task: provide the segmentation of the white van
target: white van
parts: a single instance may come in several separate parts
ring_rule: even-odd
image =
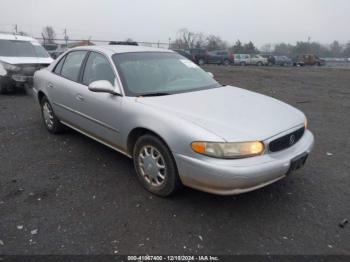
[[[13,91],[17,88],[24,88],[26,85],[31,86],[34,72],[50,65],[53,60],[49,55],[47,51],[42,47],[38,41],[30,37],[7,34],[0,34],[0,93],[2,94]]]

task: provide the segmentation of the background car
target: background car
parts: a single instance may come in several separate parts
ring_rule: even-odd
[[[273,64],[280,66],[289,66],[293,65],[293,60],[286,56],[274,56],[274,59],[275,63]]]
[[[267,65],[269,64],[268,59],[261,56],[262,55],[254,54],[235,54],[234,57],[234,63],[237,65],[245,66],[246,65],[253,65],[262,66]]]
[[[50,65],[53,60],[45,49],[40,44],[38,41],[30,37],[6,34],[0,34],[0,93],[3,94],[13,91],[18,88],[24,88],[26,85],[31,87],[34,72]]]
[[[230,52],[226,50],[217,50],[209,52],[208,51],[207,63],[210,64],[216,64],[227,65],[234,64],[234,55]]]
[[[252,57],[248,54],[234,54],[234,63],[235,65],[239,65],[243,66],[251,64],[250,63],[250,57]]]
[[[273,55],[269,54],[260,54],[260,55],[268,60],[268,65],[274,65],[275,63],[275,57]]]
[[[258,54],[254,54],[256,55],[251,55],[250,58],[250,63],[249,63],[250,65],[265,66],[269,64],[269,63],[268,59]]]
[[[304,54],[302,55],[296,56],[293,60],[293,65],[296,66],[304,66],[308,65],[313,66],[323,66],[326,64],[325,60],[324,60],[313,54]]]
[[[195,62],[200,65],[203,65],[207,63],[208,59],[208,51],[206,49],[200,48],[193,48],[189,49],[185,49],[193,56],[194,56]]]
[[[64,44],[57,44],[53,43],[55,44],[43,44],[43,46],[47,51],[53,59],[55,59],[65,52],[67,50],[67,46]]]
[[[126,45],[139,46],[139,44],[137,42],[133,41],[113,41],[109,42],[109,45]]]
[[[196,61],[195,56],[191,55],[190,52],[184,49],[173,49],[173,51],[174,51],[190,60],[191,60],[191,61],[196,63]]]

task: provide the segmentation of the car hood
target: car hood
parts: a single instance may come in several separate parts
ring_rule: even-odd
[[[38,57],[6,57],[0,56],[0,61],[2,61],[11,64],[50,64],[53,62],[53,59],[49,57],[44,58]]]
[[[200,91],[157,97],[144,97],[137,98],[137,102],[162,110],[195,124],[219,136],[226,141],[230,142],[239,141],[253,141],[258,140],[262,141],[295,127],[304,123],[305,117],[303,113],[296,109],[284,103],[273,98],[239,88],[230,86]]]

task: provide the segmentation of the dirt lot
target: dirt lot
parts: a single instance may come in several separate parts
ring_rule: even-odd
[[[305,168],[286,179],[263,189],[239,196],[221,197],[185,189],[170,199],[162,199],[151,195],[141,188],[134,173],[131,160],[73,131],[57,136],[49,135],[42,124],[39,109],[32,97],[21,94],[0,96],[0,241],[0,254],[200,254],[350,254],[350,223],[342,229],[338,224],[345,219],[350,220],[350,70],[315,68],[264,68],[207,66],[207,70],[213,72],[221,83],[235,85],[280,99],[304,111],[309,119],[309,125],[316,138],[316,147]]]

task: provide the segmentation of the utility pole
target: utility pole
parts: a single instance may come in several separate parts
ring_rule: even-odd
[[[68,46],[68,40],[69,38],[67,34],[67,30],[65,27],[64,32],[64,38],[66,46],[67,49]]]
[[[14,29],[15,29],[15,33],[17,36],[18,30],[18,25],[16,23]]]

